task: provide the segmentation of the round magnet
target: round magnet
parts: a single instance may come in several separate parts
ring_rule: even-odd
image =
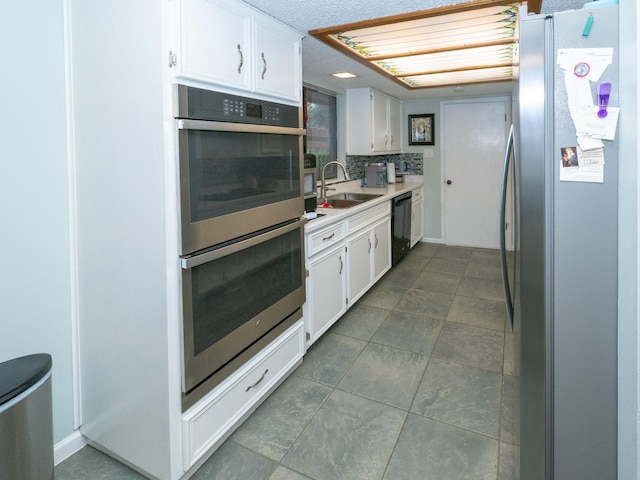
[[[577,64],[576,64],[574,68],[574,74],[579,77],[584,77],[588,75],[590,71],[590,66],[585,62],[581,62]]]

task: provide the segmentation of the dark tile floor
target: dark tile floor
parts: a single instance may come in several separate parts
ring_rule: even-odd
[[[516,449],[513,432],[514,388],[511,335],[505,325],[499,257],[497,251],[420,243],[308,351],[302,364],[194,475],[193,479],[240,480],[376,480],[459,480],[514,480]],[[55,480],[90,479],[137,479],[143,477],[88,446],[56,467]]]

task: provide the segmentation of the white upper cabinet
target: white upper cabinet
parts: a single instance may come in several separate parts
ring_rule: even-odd
[[[401,101],[369,88],[347,89],[347,154],[352,155],[370,155],[396,153],[400,153],[402,144],[401,131]]]
[[[177,58],[178,76],[211,83],[247,90],[251,90],[251,77],[252,69],[248,57],[252,44],[252,21],[251,12],[231,2],[221,3],[210,0],[181,0],[180,5],[180,52]]]
[[[390,133],[389,140],[389,151],[395,153],[400,153],[402,150],[402,134],[401,111],[402,105],[400,101],[394,98],[390,97],[388,99],[388,128]]]
[[[180,0],[179,7],[177,38],[179,45],[175,59],[178,79],[185,79],[247,92],[252,92],[296,103],[301,103],[302,82],[301,73],[301,38],[298,33],[268,16],[241,3],[222,0]]]
[[[301,102],[302,89],[301,72],[301,47],[299,35],[291,33],[291,30],[273,22],[255,22],[255,47],[254,58],[257,64],[255,79],[255,90],[264,94]]]

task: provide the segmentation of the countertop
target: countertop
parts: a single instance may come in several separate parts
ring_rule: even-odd
[[[308,221],[305,227],[305,233],[309,233],[323,228],[335,222],[343,219],[374,206],[386,202],[399,195],[409,191],[415,190],[423,186],[423,180],[422,175],[405,175],[405,182],[399,183],[389,184],[385,187],[361,187],[361,180],[356,180],[331,184],[330,187],[336,189],[328,191],[328,196],[338,193],[363,193],[380,195],[380,197],[370,200],[349,208],[327,208],[317,207],[316,212],[324,215]]]

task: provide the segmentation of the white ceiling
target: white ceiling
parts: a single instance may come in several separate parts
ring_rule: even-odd
[[[480,85],[466,85],[464,94],[454,93],[451,87],[442,88],[410,90],[379,74],[368,67],[340,53],[318,40],[307,35],[310,30],[422,10],[440,7],[460,2],[448,0],[377,0],[366,2],[355,0],[243,0],[247,3],[278,19],[305,35],[302,44],[303,82],[339,93],[343,92],[346,88],[371,87],[395,97],[404,100],[432,97],[451,97],[457,95],[504,94],[512,92],[509,82]],[[544,13],[580,8],[588,0],[543,0],[542,9]],[[357,75],[357,78],[341,80],[333,77],[328,74],[343,71],[348,71]]]

